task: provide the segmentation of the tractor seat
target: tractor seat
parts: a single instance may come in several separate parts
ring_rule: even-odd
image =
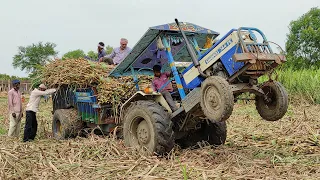
[[[170,93],[171,95],[174,100],[178,100],[181,101],[181,98],[178,90],[177,85],[175,80],[173,80],[172,79],[171,84],[172,82],[173,92]],[[188,90],[184,88],[185,93],[189,92],[188,91]]]
[[[170,93],[173,99],[176,100],[181,100],[180,95],[177,89],[176,91],[174,91]]]

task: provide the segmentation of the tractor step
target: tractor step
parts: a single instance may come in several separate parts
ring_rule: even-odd
[[[180,108],[171,114],[171,119],[172,119],[179,114],[185,110],[183,109],[185,108],[181,107]]]

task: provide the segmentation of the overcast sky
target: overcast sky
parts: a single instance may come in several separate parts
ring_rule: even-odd
[[[308,11],[310,8],[320,6],[320,0],[285,0],[251,1],[229,0],[220,1],[212,0],[100,0],[0,0],[0,59],[2,63],[0,67],[0,73],[5,73],[11,75],[26,76],[26,73],[12,67],[12,58],[17,52],[17,46],[26,46],[40,41],[45,42],[52,42],[57,44],[56,50],[59,51],[59,57],[70,50],[81,49],[87,52],[91,50],[96,50],[97,42],[102,41],[114,47],[119,45],[119,39],[125,36],[129,41],[129,46],[132,48],[149,27],[173,22],[175,17],[181,21],[190,22],[215,31],[219,32],[221,37],[232,28],[237,28],[240,26],[250,26],[259,28],[264,32],[269,40],[279,43],[284,48],[289,23]]]

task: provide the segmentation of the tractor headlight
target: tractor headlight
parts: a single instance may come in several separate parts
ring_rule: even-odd
[[[245,40],[246,39],[246,35],[242,35],[242,39]]]

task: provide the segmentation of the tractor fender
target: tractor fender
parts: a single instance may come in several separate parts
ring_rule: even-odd
[[[143,91],[138,91],[133,95],[126,101],[124,103],[121,107],[121,120],[124,116],[123,112],[124,113],[127,107],[129,107],[131,103],[140,100],[147,100],[151,101],[151,100],[158,103],[163,107],[170,113],[172,113],[172,111],[169,105],[165,99],[162,95],[161,93],[154,92],[151,94],[144,93]]]

